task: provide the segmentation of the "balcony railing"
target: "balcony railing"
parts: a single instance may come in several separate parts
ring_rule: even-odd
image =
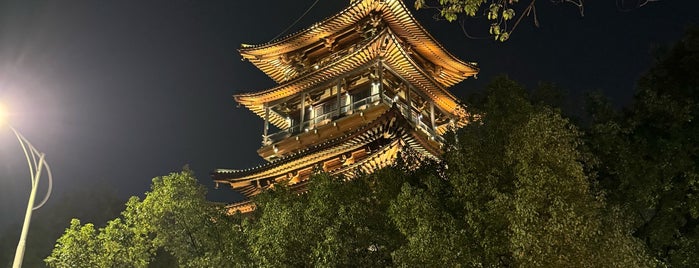
[[[422,119],[422,115],[419,110],[408,105],[404,100],[396,98],[392,98],[384,94],[377,93],[351,103],[340,106],[338,114],[337,105],[331,110],[307,119],[300,124],[294,124],[289,128],[269,135],[263,138],[263,145],[269,145],[298,133],[310,131],[325,124],[329,123],[338,118],[379,105],[383,103],[390,106],[397,102],[398,108],[405,117],[419,129],[432,138],[440,142],[444,142],[444,139],[440,136],[427,124]]]

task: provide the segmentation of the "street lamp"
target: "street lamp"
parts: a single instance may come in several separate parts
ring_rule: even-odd
[[[41,207],[46,203],[50,196],[52,189],[52,174],[49,166],[45,159],[45,154],[37,150],[22,134],[9,124],[7,124],[15,135],[24,153],[27,163],[29,167],[31,183],[31,191],[26,211],[21,235],[18,244],[13,264],[13,268],[20,268],[22,265],[26,244],[26,239],[33,210],[39,209]],[[49,182],[46,196],[43,199],[37,206],[34,206],[35,197],[42,171],[45,167]],[[0,103],[0,125],[5,124],[6,119],[8,116],[7,110]]]

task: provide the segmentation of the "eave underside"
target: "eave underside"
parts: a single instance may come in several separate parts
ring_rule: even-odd
[[[321,170],[348,178],[354,177],[357,171],[369,173],[392,163],[398,153],[403,147],[407,147],[429,158],[438,159],[441,155],[440,144],[429,138],[423,133],[415,129],[410,122],[405,119],[397,108],[393,107],[378,118],[363,127],[336,139],[320,144],[284,158],[247,170],[218,170],[212,174],[215,182],[228,184],[234,189],[249,198],[256,195],[273,184],[286,181],[292,189],[302,193],[305,189],[311,174]]]

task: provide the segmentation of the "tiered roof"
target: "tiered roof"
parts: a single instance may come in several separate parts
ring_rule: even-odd
[[[382,99],[365,108],[333,118],[332,124],[328,123],[300,133],[291,133],[283,140],[265,144],[258,152],[270,162],[245,170],[220,169],[211,174],[215,182],[227,184],[249,198],[279,182],[285,181],[291,188],[301,192],[305,191],[310,174],[318,170],[353,178],[358,170],[369,173],[392,163],[400,150],[406,147],[427,158],[438,159],[442,153],[440,137],[450,126],[459,127],[468,122],[468,114],[457,98],[445,89],[477,73],[475,65],[456,58],[442,47],[416,20],[401,0],[358,0],[337,14],[296,33],[260,45],[244,45],[239,50],[244,59],[248,60],[280,85],[261,91],[235,95],[235,100],[281,129],[290,129],[291,120],[267,108],[285,102],[301,102],[303,108],[305,100],[298,100],[299,95],[339,84],[339,80],[357,72],[365,75],[366,70],[375,70],[379,77],[387,71],[401,84],[419,91],[421,99],[429,98],[434,105],[429,107],[439,111],[451,123],[436,126],[432,117],[432,130],[419,129],[409,96],[406,103],[396,99],[386,101]],[[251,211],[255,204],[246,201],[229,206],[229,210]],[[339,105],[339,86],[336,92]]]
[[[354,3],[339,13],[306,29],[277,40],[258,45],[245,45],[239,50],[242,56],[280,84],[270,89],[254,92],[235,95],[235,100],[261,117],[265,116],[264,104],[293,96],[304,90],[328,83],[339,76],[379,58],[402,77],[412,84],[424,90],[435,102],[438,108],[461,119],[457,122],[460,126],[466,123],[467,114],[457,98],[444,89],[478,73],[478,68],[455,57],[442,47],[414,18],[401,0],[361,0]],[[284,56],[324,45],[331,39],[337,38],[336,34],[351,29],[353,25],[360,25],[366,18],[372,16],[386,22],[386,29],[369,39],[361,41],[348,48],[331,52],[322,61],[311,63],[315,67],[301,73],[293,65],[285,62]],[[288,128],[288,121],[282,116],[272,112],[269,119],[272,124],[283,129]],[[426,62],[416,62],[417,57]],[[426,73],[426,69],[430,70],[430,74]]]
[[[288,80],[287,74],[294,71],[280,63],[280,56],[312,45],[323,39],[331,39],[339,32],[356,25],[362,20],[373,14],[380,14],[381,18],[387,23],[389,28],[393,31],[415,51],[436,65],[443,67],[442,73],[437,80],[444,86],[449,87],[478,72],[474,64],[465,62],[452,55],[429,34],[411,14],[403,2],[399,0],[358,0],[340,12],[303,30],[279,39],[257,45],[243,45],[239,51],[243,57],[251,62],[278,83],[282,83]]]
[[[368,64],[372,64],[374,59],[382,58],[384,63],[390,68],[413,85],[421,89],[432,98],[439,109],[466,120],[467,115],[458,99],[447,90],[420,66],[410,57],[409,53],[390,29],[386,29],[375,37],[357,47],[353,52],[339,57],[328,65],[320,67],[316,71],[308,73],[270,89],[252,93],[240,94],[235,96],[236,101],[245,106],[260,116],[265,117],[264,103],[293,96],[306,89],[315,87],[331,81],[341,75]],[[282,129],[289,127],[287,121],[280,115],[272,114],[269,122]]]

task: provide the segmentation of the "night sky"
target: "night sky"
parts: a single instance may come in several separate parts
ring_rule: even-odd
[[[188,163],[203,184],[210,188],[210,200],[232,201],[238,196],[228,189],[214,190],[208,173],[217,168],[247,168],[262,163],[255,150],[260,147],[263,121],[248,110],[236,106],[232,94],[271,88],[275,83],[250,63],[242,61],[236,49],[243,43],[257,44],[269,41],[297,19],[314,1],[227,1],[0,1],[0,100],[13,110],[12,124],[46,154],[55,178],[54,196],[49,203],[59,201],[61,196],[92,187],[109,187],[122,199],[148,191],[151,178],[179,170]],[[457,24],[435,21],[431,18],[433,11],[422,10],[415,13],[434,37],[460,59],[478,62],[481,71],[477,80],[469,79],[450,89],[459,97],[481,90],[494,76],[506,73],[512,78],[532,87],[539,81],[551,81],[570,92],[572,110],[579,110],[581,96],[587,91],[601,89],[620,106],[628,104],[634,92],[635,81],[651,65],[655,48],[678,40],[687,26],[699,23],[699,1],[662,0],[628,12],[619,10],[613,0],[586,1],[585,17],[581,18],[576,7],[540,2],[538,12],[541,28],[535,28],[530,17],[526,18],[507,42],[467,39]],[[21,220],[30,190],[27,168],[18,144],[7,127],[0,129],[0,226]],[[295,31],[333,14],[348,5],[349,1],[321,0],[291,31]],[[467,22],[470,34],[481,36],[487,32],[487,24]]]

